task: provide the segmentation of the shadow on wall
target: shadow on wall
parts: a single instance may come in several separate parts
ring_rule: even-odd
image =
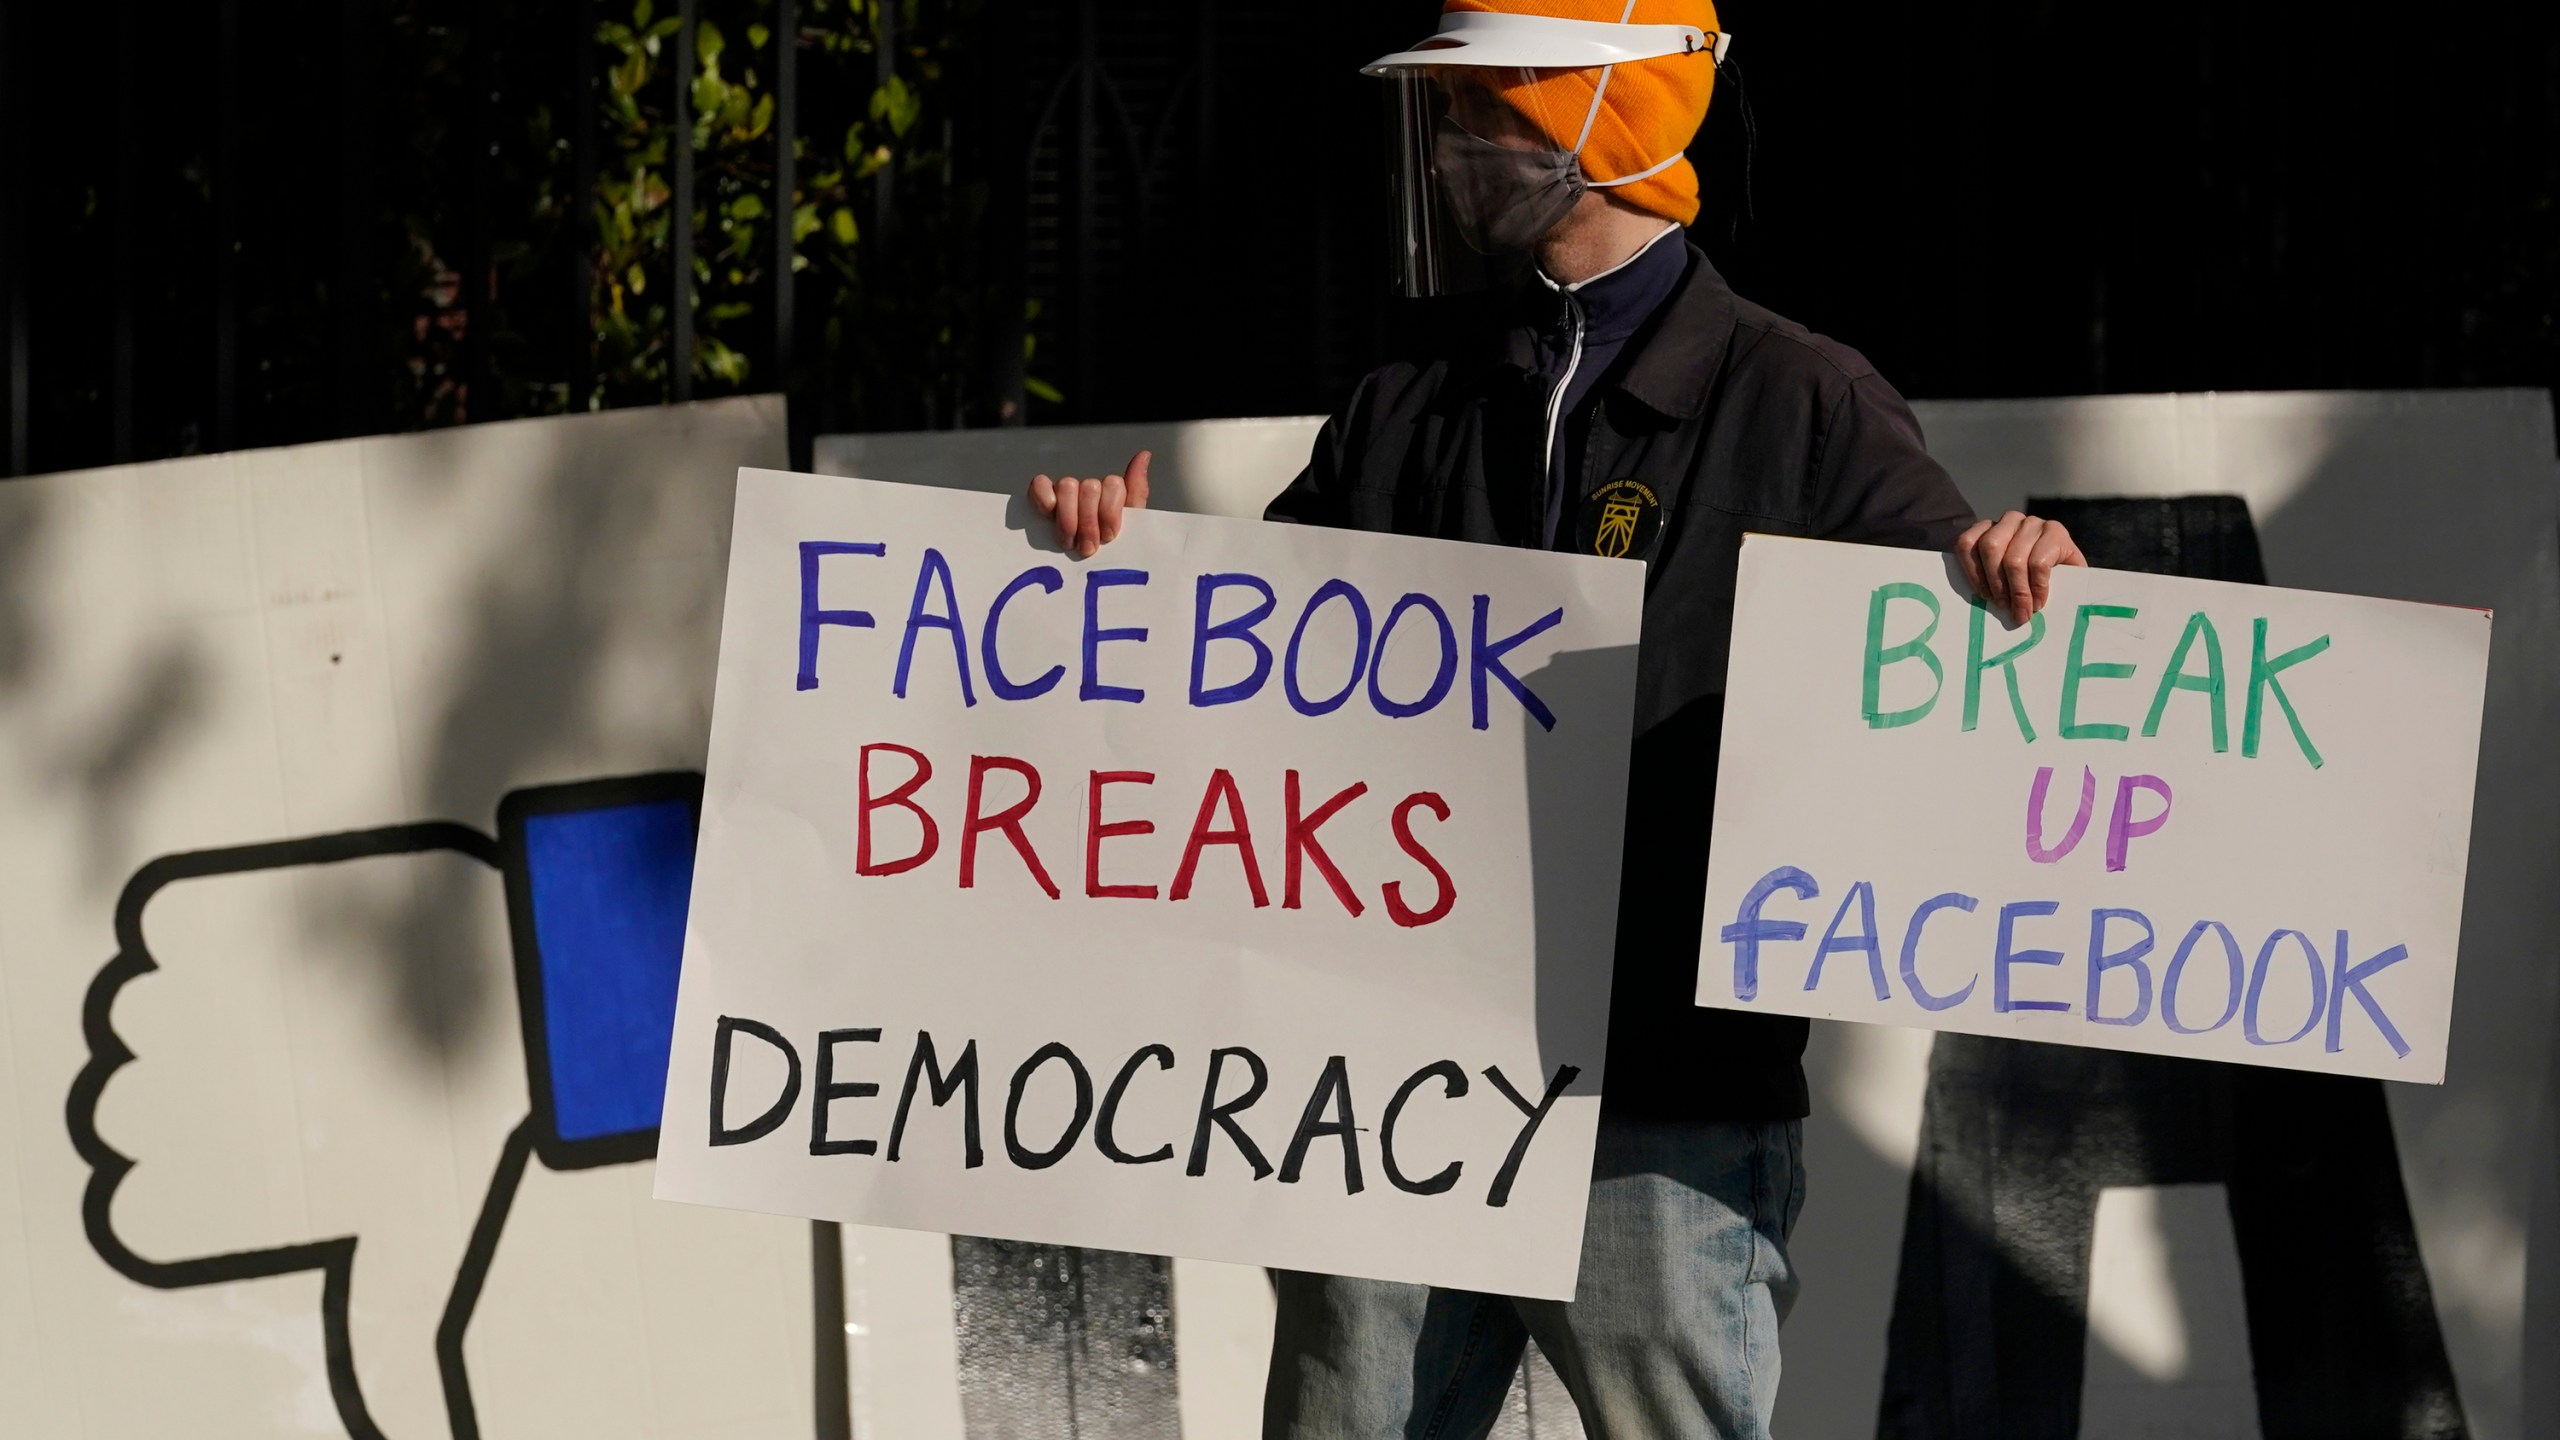
[[[2235,1230],[2283,1228],[2310,1245],[2246,1267],[2254,1330],[2287,1323],[2343,1342],[2323,1356],[2257,1357],[2265,1434],[2463,1434],[2466,1413],[2491,1434],[2543,1433],[2560,1414],[2521,1363],[2553,1326],[2551,1237],[2560,1167],[2550,1142],[2553,892],[2548,880],[2560,803],[2545,740],[2555,718],[2554,480],[2544,396],[2457,395],[2149,397],[1951,406],[1930,420],[1958,436],[1951,459],[1986,512],[2043,491],[2167,495],[2229,487],[2258,499],[2267,568],[2277,583],[2499,609],[2492,663],[2449,1083],[2295,1095],[2293,1076],[2122,1074],[2083,1076],[2060,1094],[2003,1058],[1952,1053],[1997,1042],[1939,1040],[1922,1176],[1912,1178],[1904,1257],[1937,1250],[1937,1294],[1904,1269],[1899,1304],[1907,1314],[1894,1330],[1901,1399],[1884,1410],[1886,1433],[2039,1433],[2040,1423],[2076,1427],[2076,1415],[2019,1413],[2017,1372],[2045,1364],[2077,1373],[2080,1351],[2051,1340],[2082,1331],[2089,1235],[2075,1195],[1944,1184],[2035,1138],[2006,1132],[2002,1115],[2060,1103],[2073,1123],[2124,1132],[2095,1142],[2130,1168],[2115,1180],[2065,1175],[2059,1185],[2175,1180],[2217,1149],[2259,1173],[2233,1183]],[[1869,1263],[1904,1167],[1869,1133],[1816,1173],[1815,1230],[1835,1243],[1805,1251],[1841,1265],[1848,1236]],[[1785,1405],[1791,1423],[1851,1434],[1873,1425],[1879,1412],[1791,1383]],[[1863,1349],[1856,1305],[1823,1300],[1815,1274],[1790,1349],[1827,1333]],[[2228,1136],[2305,1105],[2322,1119],[2296,1129],[2303,1146],[2229,1148]],[[1972,1428],[1916,1424],[1910,1376],[1945,1377],[1922,1411],[1958,1406]],[[2204,1156],[2151,1123],[2125,1124],[2165,1105],[2207,1138]],[[1836,1104],[1865,1080],[1851,1063],[1816,1077],[1816,1091]],[[2361,1354],[2361,1366],[2318,1394],[2295,1388]],[[1998,1360],[1949,1369],[1949,1346]],[[2370,1402],[2348,1424],[2331,1403],[2359,1395]],[[1855,1058],[1869,1047],[1817,1044],[1816,1052]],[[1946,1118],[1977,1111],[1981,1122],[1951,1134]],[[2271,1203],[2282,1213],[2253,1218],[2237,1212]]]
[[[478,555],[463,616],[446,649],[450,662],[429,693],[443,697],[406,780],[414,813],[435,816],[491,815],[501,794],[530,778],[584,779],[567,769],[581,743],[630,723],[611,703],[607,666],[663,618],[630,611],[631,579],[617,567],[658,550],[670,497],[688,488],[630,481],[663,469],[659,437],[630,426],[580,425],[553,428],[545,465],[520,479],[528,496],[509,508],[503,543]],[[346,932],[389,939],[400,964],[388,981],[384,1013],[420,1056],[435,1058],[505,1039],[502,1014],[479,969],[452,966],[434,941],[443,916],[463,903],[467,872],[447,867],[384,910],[331,917]],[[469,526],[477,519],[469,500],[479,435],[466,431],[410,439],[427,453],[407,478],[422,523]],[[707,728],[707,648],[701,713],[668,718],[664,746],[685,749],[658,763],[698,769]],[[377,544],[398,544],[398,536],[376,535]]]
[[[2560,894],[2551,869],[2560,855],[2560,769],[2553,762],[2550,737],[2560,722],[2560,565],[2560,467],[2552,467],[2549,398],[2538,393],[2512,396],[2508,408],[2448,437],[2406,422],[2408,413],[2464,397],[2376,396],[2372,413],[2344,418],[2291,497],[2259,515],[2268,573],[2277,584],[2496,609],[2446,1084],[2388,1086],[2388,1100],[2439,1316],[2468,1410],[2484,1434],[2560,1434],[2560,1394],[2526,1388],[2552,1384],[2552,1367],[2529,1359],[2552,1351],[2554,1294],[2528,1295],[2524,1261],[2560,1247],[2550,1215],[2535,1225],[2535,1171],[2552,1176],[2556,1150],[2549,1090],[2560,990],[2552,937],[2560,932]],[[2547,457],[2538,485],[2484,483],[2516,449]]]
[[[2225,1186],[2247,1300],[2249,1365],[2256,1378],[2258,1433],[2268,1440],[2447,1440],[2467,1434],[2417,1248],[2379,1082],[2095,1051],[1960,1035],[1938,1037],[1897,1292],[1882,1435],[1920,1437],[2074,1434],[2083,1413],[2092,1235],[2101,1189],[2211,1183]]]
[[[470,492],[494,450],[487,428],[385,441],[342,442],[298,453],[412,492],[420,523],[473,528],[500,544],[420,546],[412,534],[368,534],[377,584],[415,573],[413,549],[469,550],[478,569],[460,624],[434,637],[450,664],[427,683],[442,698],[426,735],[406,738],[417,763],[401,780],[414,814],[484,815],[523,777],[570,766],[573,746],[631,722],[608,706],[606,665],[665,617],[629,612],[627,578],[610,571],[627,556],[651,554],[668,486],[615,482],[663,468],[660,437],[632,424],[548,422],[544,463],[515,478],[522,487],[499,526],[467,507],[438,514],[435,492]],[[172,467],[188,467],[176,511],[186,523],[258,525],[261,497],[221,459],[180,461],[0,486],[0,702],[42,688],[56,696],[96,690],[106,701],[50,738],[37,764],[53,783],[77,792],[89,883],[109,891],[135,861],[133,823],[176,755],[193,740],[216,706],[208,605],[165,598],[173,585],[155,573],[132,577],[153,632],[100,683],[44,649],[38,589],[47,582],[48,505],[66,484],[110,484],[132,475],[157,493]],[[473,971],[457,971],[427,938],[459,901],[449,878],[403,899],[393,911],[326,916],[352,938],[388,939],[402,963],[384,976],[381,1015],[424,1065],[499,1039],[500,1014]],[[277,671],[326,671],[340,661],[333,642],[275,626],[268,637]],[[667,763],[698,766],[708,706],[707,646],[699,713],[671,717],[660,729],[689,737]],[[262,608],[348,598],[271,594],[272,576],[253,573],[220,606]],[[395,445],[407,464],[386,483],[383,457]],[[323,645],[324,654],[288,654],[293,645]],[[372,657],[395,667],[409,656]]]
[[[205,712],[210,701],[204,661],[190,642],[166,635],[136,661],[109,710],[55,762],[56,771],[70,776],[83,796],[88,817],[84,870],[92,885],[112,883],[120,861],[131,849],[133,817],[146,802],[160,762],[181,744]]]
[[[2092,1231],[2101,1189],[2205,1182],[2225,1184],[2245,1283],[2260,1433],[2269,1440],[2364,1436],[2448,1440],[2466,1433],[2411,1222],[2380,1082],[1948,1034],[1937,1037],[1896,1298],[1882,1433],[1912,1437],[2070,1434],[2081,1416]],[[2247,508],[2233,496],[2176,499],[2033,500],[2031,511],[2068,522],[2094,565],[2263,584]]]
[[[82,867],[85,880],[102,891],[116,884],[130,844],[132,818],[159,766],[193,729],[207,702],[206,668],[192,636],[173,628],[156,637],[120,670],[107,701],[79,724],[39,740],[44,753],[31,757],[47,778],[76,792],[83,822]],[[0,483],[0,706],[39,688],[62,683],[62,656],[45,651],[38,593],[47,575],[45,550],[53,524],[51,491],[33,484]]]
[[[39,649],[40,629],[34,611],[33,585],[40,572],[39,561],[48,518],[41,493],[33,486],[0,484],[0,704],[5,702],[35,674],[45,659]]]
[[[550,816],[518,814],[527,779],[582,780],[599,757],[699,766],[708,715],[728,486],[666,480],[668,421],[626,415],[292,451],[254,487],[220,462],[185,461],[183,513],[227,508],[245,542],[263,524],[287,528],[250,545],[211,616],[148,589],[135,609],[152,644],[91,658],[115,704],[40,763],[49,785],[75,789],[91,868],[119,880],[140,845],[167,842],[174,799],[186,834],[206,808],[209,769],[238,773],[237,743],[208,768],[203,743],[265,731],[257,706],[365,734],[354,756],[296,754],[291,722],[274,728],[284,797],[254,786],[255,813],[360,810],[487,820],[510,795],[499,838],[441,820],[165,857],[134,872],[117,915],[118,954],[91,987],[85,1025],[91,1056],[66,1103],[73,1144],[92,1170],[83,1217],[93,1249],[130,1281],[170,1289],[297,1271],[320,1271],[326,1386],[347,1434],[414,1433],[440,1393],[450,1435],[479,1433],[463,1344],[519,1183],[536,1151],[554,1169],[651,1155],[664,1065],[664,1019],[627,1050],[656,1069],[618,1088],[551,1084],[562,1036],[545,1031],[540,960],[560,947],[532,944],[525,876],[543,867],[519,853]],[[132,1053],[114,1030],[118,991],[157,966],[144,941],[143,905],[173,880],[438,851],[482,862],[411,866],[405,884],[291,886],[315,962],[341,973],[304,983],[351,992],[381,1038],[353,1042],[373,1061],[409,1071],[420,1096],[441,1097],[463,1211],[457,1228],[429,1196],[401,1191],[399,1216],[365,1214],[353,1234],[273,1237],[287,1242],[167,1261],[137,1253],[167,1239],[168,1198],[118,1207],[115,1192],[135,1165],[98,1133],[99,1101]],[[0,706],[41,689],[54,710],[73,708],[38,638],[65,618],[35,612],[47,580],[33,562],[62,482],[0,488]],[[842,1275],[819,1273],[818,1433],[844,1433]],[[516,918],[519,995],[513,1005],[466,918],[488,907],[504,852]],[[214,667],[228,659],[218,624],[260,636],[247,683]],[[286,1207],[320,1230],[346,1225],[342,1174],[318,1202]],[[704,410],[674,423],[704,426],[706,452],[756,429]],[[685,888],[679,878],[662,948],[668,1013]],[[531,1120],[485,1104],[517,1086],[533,1093]],[[589,995],[553,1012],[573,1024],[600,1013]],[[313,585],[297,568],[335,563],[355,571]],[[656,847],[690,870],[690,809],[679,845]],[[443,1295],[441,1313],[414,1290],[420,1274]],[[336,534],[307,533],[319,512],[341,524]],[[116,1227],[151,1216],[131,1246]],[[395,720],[427,723],[388,744]],[[572,784],[579,810],[606,804]],[[253,835],[268,822],[244,814],[234,825]],[[244,1217],[262,1243],[271,1217]],[[311,674],[339,687],[294,688]]]
[[[2560,1434],[2560,1401],[2547,1366],[2525,1363],[2558,1341],[2548,1288],[2529,1294],[2519,1255],[2549,1265],[2560,1236],[2547,1209],[2536,1224],[2536,1170],[2549,1185],[2556,1157],[2549,1096],[2552,1028],[2560,1018],[2560,978],[2549,937],[2560,932],[2560,894],[2549,878],[2560,843],[2560,772],[2552,763],[2548,737],[2560,721],[2560,582],[2552,553],[2560,540],[2560,468],[2553,467],[2549,396],[2517,393],[2348,397],[2289,494],[2259,508],[2269,574],[2276,583],[2497,609],[2463,921],[2462,980],[2456,989],[2446,1085],[2388,1087],[2406,1183],[2466,1410],[2486,1433]],[[2527,481],[2515,477],[2517,455],[2540,462]]]

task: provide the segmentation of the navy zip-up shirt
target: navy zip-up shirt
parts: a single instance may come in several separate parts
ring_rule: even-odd
[[[1556,549],[1565,516],[1571,461],[1580,451],[1582,429],[1574,423],[1590,393],[1610,371],[1628,342],[1678,286],[1688,269],[1689,247],[1681,240],[1679,226],[1669,225],[1634,256],[1608,271],[1581,282],[1563,286],[1541,273],[1535,277],[1556,299],[1547,321],[1532,331],[1534,372],[1559,394],[1550,394],[1550,461],[1543,548]]]

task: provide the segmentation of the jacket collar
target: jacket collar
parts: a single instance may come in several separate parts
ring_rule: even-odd
[[[1538,271],[1532,276],[1555,297],[1574,296],[1581,309],[1587,344],[1618,344],[1635,334],[1678,286],[1689,265],[1686,245],[1678,226],[1666,221],[1655,237],[1615,267],[1581,281],[1564,285]]]
[[[1688,271],[1646,330],[1629,342],[1632,353],[1619,373],[1618,388],[1657,413],[1681,421],[1694,420],[1704,412],[1736,326],[1736,297],[1703,253],[1690,244]]]
[[[1618,367],[1615,388],[1666,418],[1689,422],[1704,413],[1738,319],[1736,297],[1700,249],[1684,241],[1688,262],[1686,273],[1646,326],[1631,339]],[[1505,319],[1494,353],[1500,362],[1526,375],[1535,373],[1534,336],[1556,301],[1550,288],[1533,278],[1508,290],[1508,301],[1494,312]]]

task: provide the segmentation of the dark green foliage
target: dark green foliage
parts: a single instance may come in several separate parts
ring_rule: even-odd
[[[678,76],[674,0],[268,0],[239,5],[227,53],[218,8],[27,7],[14,35],[20,114],[61,117],[28,134],[10,198],[27,217],[33,469],[667,401],[674,391],[674,157],[689,145],[695,169],[692,388],[695,396],[789,388],[802,411],[835,427],[953,423],[967,411],[985,320],[985,150],[955,158],[954,60],[965,53],[981,0],[799,0],[796,34],[778,34],[779,0],[700,0],[692,74]],[[777,196],[778,56],[796,45],[799,99],[794,193]],[[774,305],[781,230],[789,228],[798,366],[777,362]],[[1019,345],[1023,303],[1016,298],[996,343]],[[687,135],[672,133],[678,83],[690,109]],[[227,407],[214,374],[219,353],[235,375]],[[227,200],[236,238],[226,261],[218,227]]]

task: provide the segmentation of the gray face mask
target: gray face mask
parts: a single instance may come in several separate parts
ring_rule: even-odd
[[[1588,186],[1575,155],[1551,150],[1522,150],[1496,144],[1478,137],[1446,115],[1438,121],[1434,138],[1434,164],[1456,233],[1472,249],[1487,256],[1526,252],[1567,217]]]

